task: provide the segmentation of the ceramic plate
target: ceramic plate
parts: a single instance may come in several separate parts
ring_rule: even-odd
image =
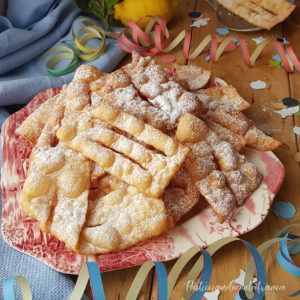
[[[15,130],[29,114],[35,110],[40,104],[57,93],[60,89],[49,89],[39,94],[24,108],[8,118],[2,128],[2,175],[1,179],[2,189],[2,234],[7,243],[18,250],[34,257],[51,267],[61,272],[75,274],[79,273],[84,261],[97,261],[102,272],[141,264],[149,260],[163,261],[172,259],[177,257],[194,245],[204,247],[223,237],[236,236],[243,234],[257,227],[265,218],[268,213],[274,197],[284,179],[284,167],[275,155],[271,152],[260,152],[246,149],[244,153],[259,169],[264,176],[264,180],[260,186],[245,203],[243,206],[235,209],[230,220],[220,224],[211,208],[207,207],[199,208],[192,216],[172,230],[148,241],[143,244],[137,245],[121,252],[90,256],[82,256],[68,250],[63,243],[51,235],[41,231],[37,222],[26,216],[22,211],[18,201],[25,178],[30,154],[32,149],[29,143],[23,139],[15,135]]]

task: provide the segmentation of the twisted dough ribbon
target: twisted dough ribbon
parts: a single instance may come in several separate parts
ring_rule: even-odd
[[[178,46],[183,41],[183,54],[184,58],[192,60],[196,59],[205,49],[208,46],[210,46],[210,61],[217,62],[227,47],[234,37],[228,37],[223,40],[219,46],[216,37],[208,34],[197,46],[193,51],[190,51],[191,41],[191,32],[183,29],[176,37],[172,38],[170,35],[166,25],[166,21],[164,18],[156,16],[147,16],[149,21],[144,31],[138,26],[142,19],[135,23],[129,19],[127,26],[130,28],[124,30],[119,36],[118,41],[119,46],[125,51],[129,53],[135,51],[143,55],[154,56],[163,53],[168,53]],[[276,40],[271,41],[281,58],[284,69],[288,72],[293,72],[295,67],[298,72],[300,72],[300,63],[291,46],[285,50],[284,47]],[[246,41],[240,37],[237,37],[244,58],[245,64],[249,67],[253,67],[263,50],[270,41],[264,41],[258,45],[250,56]]]

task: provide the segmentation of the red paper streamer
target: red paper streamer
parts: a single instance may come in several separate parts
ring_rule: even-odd
[[[205,47],[210,43],[210,61],[217,62],[219,58],[225,51],[226,54],[226,47],[233,41],[229,39],[220,48],[215,36],[207,36],[198,44],[205,43],[198,49],[191,53],[190,49],[191,45],[191,32],[185,30],[180,33],[174,38],[170,37],[167,28],[165,19],[157,16],[147,16],[150,20],[144,32],[138,25],[142,19],[135,23],[129,19],[128,24],[129,29],[125,29],[119,36],[118,41],[119,46],[125,51],[129,53],[135,51],[142,55],[153,56],[163,53],[167,53],[174,49],[179,44],[183,41],[183,55],[185,59],[194,59],[201,54]],[[279,41],[273,40],[272,42],[281,58],[284,69],[288,72],[293,72],[294,66],[299,73],[300,71],[300,62],[293,50],[292,47],[288,47],[285,53],[285,49]],[[246,41],[240,37],[237,37],[245,63],[249,67],[253,67],[260,54],[268,42],[264,42],[263,44],[259,44],[250,56]],[[174,42],[169,49],[166,47]]]

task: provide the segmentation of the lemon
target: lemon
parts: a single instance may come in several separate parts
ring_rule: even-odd
[[[178,4],[177,0],[142,0],[138,1],[134,0],[124,0],[123,2],[119,3],[114,6],[114,18],[121,21],[124,25],[127,25],[127,21],[130,19],[136,23],[141,17],[148,15],[157,15],[165,18],[168,23],[170,21],[176,8]],[[139,25],[141,28],[145,28],[145,27],[148,22],[148,18],[144,18]]]

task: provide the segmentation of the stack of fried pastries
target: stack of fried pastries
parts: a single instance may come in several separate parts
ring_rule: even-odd
[[[280,147],[282,143],[264,134],[241,111],[250,106],[232,86],[207,88],[211,73],[196,67],[176,66],[177,71],[173,77],[168,76],[161,67],[148,57],[142,57],[134,53],[130,64],[110,74],[104,74],[91,65],[84,65],[78,68],[72,81],[68,86],[64,86],[59,94],[44,103],[21,124],[16,133],[33,144],[29,167],[20,200],[21,206],[26,214],[39,222],[41,230],[52,234],[65,243],[68,248],[82,254],[105,253],[124,249],[169,230],[200,201],[206,200],[215,212],[221,223],[231,216],[235,207],[241,205],[261,183],[262,177],[257,168],[240,153],[246,145],[261,151],[268,151]]]

